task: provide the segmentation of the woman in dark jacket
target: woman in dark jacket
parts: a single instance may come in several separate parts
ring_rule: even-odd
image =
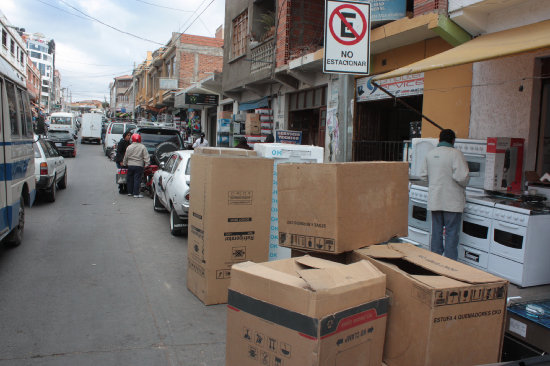
[[[115,158],[115,162],[118,169],[119,169],[123,166],[121,164],[124,158],[127,147],[131,144],[130,140],[133,133],[129,130],[123,134],[123,136],[117,145],[117,149]],[[126,184],[119,184],[119,193],[123,194],[126,193]]]

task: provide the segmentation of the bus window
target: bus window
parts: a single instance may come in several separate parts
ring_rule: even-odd
[[[6,88],[8,100],[9,116],[10,120],[11,132],[12,137],[19,137],[19,125],[17,115],[16,97],[15,96],[14,84],[6,80]]]
[[[20,107],[22,103],[23,108],[20,108],[22,115],[21,121],[22,123],[22,135],[26,137],[32,137],[33,135],[32,118],[32,114],[30,109],[30,105],[27,93],[19,90],[18,93],[20,97],[20,102],[21,100]]]

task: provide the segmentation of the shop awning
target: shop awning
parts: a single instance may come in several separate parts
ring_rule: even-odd
[[[550,47],[550,19],[542,22],[532,24],[499,32],[483,35],[471,40],[451,49],[420,61],[387,73],[378,75],[374,77],[375,81],[409,74],[418,73],[475,62],[487,60],[535,50],[547,47]]]
[[[242,103],[239,104],[239,111],[255,109],[259,108],[268,107],[269,103],[269,100],[268,97],[266,97],[256,100]]]

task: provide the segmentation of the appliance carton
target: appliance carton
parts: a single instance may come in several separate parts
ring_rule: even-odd
[[[247,113],[246,115],[245,126],[245,134],[248,135],[259,135],[261,132],[261,125],[260,116],[259,114],[251,113]]]
[[[395,236],[406,236],[408,232],[408,165],[403,162],[358,162],[354,163],[310,164],[282,164],[278,166],[279,224],[279,241],[281,246],[293,248],[326,252],[336,254],[387,241]]]
[[[233,113],[230,111],[218,111],[217,119],[229,119],[231,120],[233,116]]]
[[[257,156],[256,151],[244,149],[237,148],[219,147],[199,147],[194,149],[194,153],[207,154],[213,155],[238,156]]]
[[[386,322],[387,299],[385,295],[385,276],[374,266],[366,261],[346,265],[307,256],[257,264],[250,262],[233,265],[228,301],[227,320],[226,364],[243,366],[270,365],[298,366],[309,365],[381,365]]]
[[[495,191],[522,192],[523,157],[524,149],[524,139],[518,138],[489,137],[487,140],[487,150],[484,189]]]
[[[262,157],[274,159],[273,187],[270,234],[269,248],[269,260],[285,259],[290,257],[290,248],[279,247],[278,206],[278,173],[277,168],[279,164],[292,162],[295,163],[322,163],[324,155],[324,147],[297,145],[274,143],[258,143],[254,145],[254,150]]]
[[[506,311],[506,303],[508,282],[503,279],[407,243],[392,243],[385,245],[376,245],[354,251],[351,260],[369,260],[387,276],[387,293],[390,298],[388,322],[384,351],[384,362],[389,366],[455,366],[478,365],[498,362],[501,352]]]
[[[240,156],[231,154],[248,154],[253,152],[237,149],[218,149],[217,153],[223,155],[216,155],[216,149],[196,149],[191,159],[191,177],[189,218],[187,288],[207,305],[227,302],[227,294],[232,264],[245,261],[267,262],[271,200],[271,185],[274,161],[250,156]]]

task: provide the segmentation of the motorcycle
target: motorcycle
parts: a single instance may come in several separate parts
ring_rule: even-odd
[[[147,192],[150,198],[154,198],[153,187],[153,177],[154,173],[159,169],[158,165],[149,165],[144,167],[144,173],[143,173],[141,185],[140,190],[142,192]]]

